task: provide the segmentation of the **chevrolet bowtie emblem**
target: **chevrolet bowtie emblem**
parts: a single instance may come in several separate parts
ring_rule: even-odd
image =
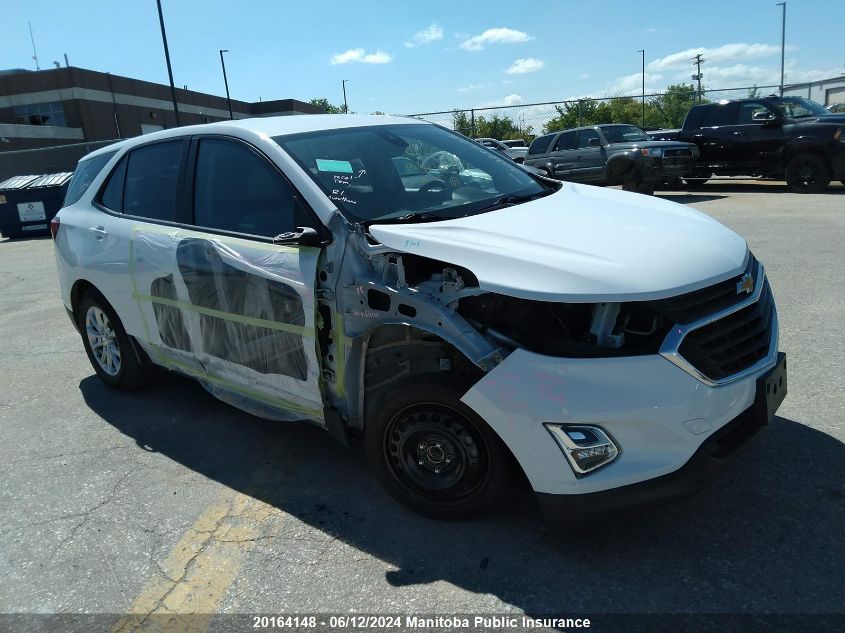
[[[755,283],[753,277],[750,273],[746,273],[737,284],[736,289],[736,293],[740,294],[744,292],[750,294],[753,292]]]

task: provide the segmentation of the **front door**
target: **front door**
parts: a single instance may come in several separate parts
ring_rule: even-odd
[[[284,420],[307,419],[323,422],[320,370],[315,337],[315,289],[317,261],[320,253],[318,248],[273,245],[272,237],[300,226],[312,226],[315,222],[290,183],[269,160],[248,144],[234,139],[211,137],[194,140],[189,170],[196,178],[186,178],[185,204],[191,207],[193,228],[134,223],[130,247],[130,270],[133,294],[141,312],[145,339],[155,361],[195,377],[218,398],[261,417]]]

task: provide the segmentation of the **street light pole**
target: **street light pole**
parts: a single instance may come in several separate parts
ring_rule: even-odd
[[[233,115],[230,97],[227,78],[226,69],[224,60],[223,53],[229,52],[228,49],[220,49],[219,51],[226,93],[228,109],[230,115],[230,119],[233,119]]]
[[[784,79],[784,71],[785,49],[785,28],[786,6],[786,1],[775,4],[778,6],[782,6],[782,30],[781,53],[781,66],[780,89],[780,96],[783,97]]]
[[[645,50],[643,49],[638,51],[642,54],[642,116],[641,127],[644,128],[645,126]]]
[[[348,80],[344,79],[343,81],[342,79],[342,84],[344,103],[344,113],[348,113],[348,108],[346,92],[345,88],[345,84]]]
[[[161,0],[156,0],[165,55],[170,84],[171,94],[173,104],[177,128],[181,125],[176,95],[168,46],[161,4]]]

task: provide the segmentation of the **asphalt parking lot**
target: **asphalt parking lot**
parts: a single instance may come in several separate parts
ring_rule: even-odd
[[[50,239],[2,240],[0,254],[0,612],[224,612],[517,613],[838,613],[845,604],[845,257],[845,187],[837,183],[824,195],[789,194],[780,183],[714,183],[694,192],[660,192],[659,196],[701,209],[741,233],[765,265],[779,306],[781,348],[789,356],[790,392],[772,426],[701,494],[662,508],[649,510],[620,526],[572,539],[543,522],[529,494],[517,487],[495,515],[468,523],[442,523],[410,514],[388,498],[367,469],[362,451],[342,449],[328,434],[304,424],[262,421],[218,402],[192,381],[163,373],[154,385],[130,394],[111,392],[96,378],[59,299]]]

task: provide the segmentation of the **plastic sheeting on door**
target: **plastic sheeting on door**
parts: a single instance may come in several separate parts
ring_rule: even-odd
[[[216,397],[260,417],[281,420],[309,419],[323,422],[319,369],[316,356],[313,288],[318,250],[275,246],[269,244],[163,227],[135,226],[131,237],[130,258],[133,295],[141,312],[146,337],[155,361],[195,377]]]

